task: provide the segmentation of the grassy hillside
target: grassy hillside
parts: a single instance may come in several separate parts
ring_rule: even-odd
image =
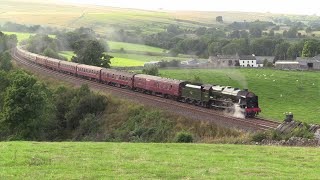
[[[248,88],[259,96],[260,104],[262,111],[261,116],[276,119],[283,120],[284,116],[283,112],[294,112],[295,119],[307,122],[320,123],[320,108],[319,104],[320,88],[320,72],[309,72],[287,71],[274,70],[268,69],[231,69],[209,70],[161,70],[160,72],[162,76],[180,79],[191,79],[195,76],[198,76],[206,83],[226,85],[243,88]]]
[[[241,22],[245,20],[247,21],[262,20],[271,20],[271,16],[275,17],[280,15],[265,13],[252,13],[230,12],[199,12],[181,11],[177,12],[136,10],[134,9],[125,9],[87,5],[82,5],[64,4],[62,0],[58,3],[52,0],[48,1],[34,0],[2,0],[0,8],[0,23],[7,21],[12,21],[24,24],[37,24],[51,26],[55,26],[63,28],[76,28],[81,26],[90,27],[99,33],[111,32],[115,29],[123,28],[132,30],[133,31],[139,29],[148,34],[158,32],[160,31],[169,24],[174,24],[182,26],[180,27],[194,28],[200,25],[203,26],[208,26],[217,25],[215,19],[216,16],[223,16],[224,22],[229,23],[235,21]],[[217,24],[220,26],[224,26],[224,24]]]
[[[236,179],[240,178],[259,179],[263,178],[274,179],[287,179],[291,178],[304,179],[317,179],[320,172],[318,165],[320,162],[320,152],[318,148],[263,147],[259,146],[233,145],[177,144],[105,143],[69,143],[71,142],[57,143],[19,142],[2,142],[0,145],[0,152],[2,152],[0,164],[0,179],[7,179],[106,179],[207,179],[218,178],[227,179]]]

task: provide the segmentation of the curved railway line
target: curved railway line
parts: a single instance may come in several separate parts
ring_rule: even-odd
[[[276,128],[281,123],[270,120],[264,119],[258,117],[254,118],[247,118],[245,119],[232,117],[220,111],[215,110],[211,109],[207,109],[166,99],[155,96],[140,93],[99,83],[97,82],[84,79],[55,71],[41,66],[30,62],[20,57],[13,50],[12,56],[18,63],[28,68],[33,71],[37,71],[40,73],[44,73],[49,74],[75,85],[88,84],[92,88],[114,94],[121,97],[127,98],[131,100],[142,102],[142,103],[162,108],[163,109],[169,110],[181,115],[195,119],[210,121],[223,126],[228,127],[232,127],[240,129],[252,131],[263,130],[268,130]]]

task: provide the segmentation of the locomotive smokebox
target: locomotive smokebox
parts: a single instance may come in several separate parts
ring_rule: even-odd
[[[293,113],[289,112],[290,113],[286,113],[286,117],[285,122],[289,122],[293,121]]]

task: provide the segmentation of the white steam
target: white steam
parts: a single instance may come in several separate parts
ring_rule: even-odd
[[[240,118],[244,119],[245,117],[245,113],[244,109],[241,108],[239,104],[235,103],[234,105],[233,103],[233,107],[228,108],[224,111],[224,115],[225,114],[229,116],[235,117],[236,118]]]
[[[241,118],[244,119],[245,118],[244,109],[243,109],[238,105],[240,104],[234,104],[233,109],[234,107],[234,111],[232,116],[237,118]]]

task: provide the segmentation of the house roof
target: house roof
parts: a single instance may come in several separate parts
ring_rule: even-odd
[[[310,61],[314,60],[314,57],[297,57],[296,60],[299,61],[309,61],[312,60]]]
[[[240,60],[256,60],[256,57],[252,55],[240,55]]]
[[[256,60],[256,64],[264,64],[264,60]],[[269,61],[268,60],[268,62],[269,62]]]
[[[289,65],[290,63],[291,65],[295,64],[299,64],[299,62],[297,61],[278,61],[274,63],[276,64],[274,65],[276,65],[280,64],[278,65],[283,64]]]

